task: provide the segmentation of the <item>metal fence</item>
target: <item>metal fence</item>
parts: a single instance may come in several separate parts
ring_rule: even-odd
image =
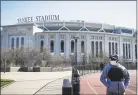
[[[101,68],[100,69],[100,64],[86,64],[84,65],[74,65],[75,68],[77,68],[77,71],[78,69],[81,76],[92,73],[100,72]],[[123,65],[126,69],[131,70],[136,70],[137,69],[137,65],[133,63],[128,63],[130,64],[125,63],[120,65]],[[105,66],[105,65],[104,64],[104,66]]]
[[[89,64],[85,65],[76,65],[73,67],[77,68],[77,71],[78,69],[81,76],[92,73],[98,72],[100,69],[99,64]]]
[[[136,70],[137,68],[137,63],[123,63],[125,64],[120,64],[123,65],[126,69],[131,70]]]

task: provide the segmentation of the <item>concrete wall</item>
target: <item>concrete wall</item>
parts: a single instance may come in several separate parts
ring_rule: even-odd
[[[6,72],[18,72],[20,68],[21,67],[8,67],[10,68],[6,68]],[[4,72],[4,68],[1,68],[1,72]]]

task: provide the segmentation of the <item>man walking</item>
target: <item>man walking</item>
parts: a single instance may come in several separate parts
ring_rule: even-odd
[[[128,72],[125,67],[119,64],[118,61],[118,56],[116,55],[112,55],[111,57],[110,55],[109,61],[110,59],[110,63],[105,66],[105,68],[104,68],[100,78],[100,80],[107,88],[107,95],[125,95],[125,91],[128,86],[130,82],[130,76]]]

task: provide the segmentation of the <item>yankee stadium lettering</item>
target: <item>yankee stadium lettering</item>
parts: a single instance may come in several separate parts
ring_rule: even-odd
[[[35,19],[35,21],[33,17],[26,17],[17,19],[18,21],[18,23],[26,23],[36,21],[41,21],[54,20],[59,20],[59,15],[47,15],[43,16],[36,16]]]

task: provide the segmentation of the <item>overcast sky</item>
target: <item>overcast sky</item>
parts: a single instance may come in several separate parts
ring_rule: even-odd
[[[60,20],[82,20],[90,22],[96,22],[109,24],[118,26],[132,28],[136,28],[136,1],[1,1],[1,24],[4,25],[8,25],[15,24],[19,21],[17,21],[18,18],[29,17],[33,16],[33,17],[37,16],[52,15],[59,15]]]

